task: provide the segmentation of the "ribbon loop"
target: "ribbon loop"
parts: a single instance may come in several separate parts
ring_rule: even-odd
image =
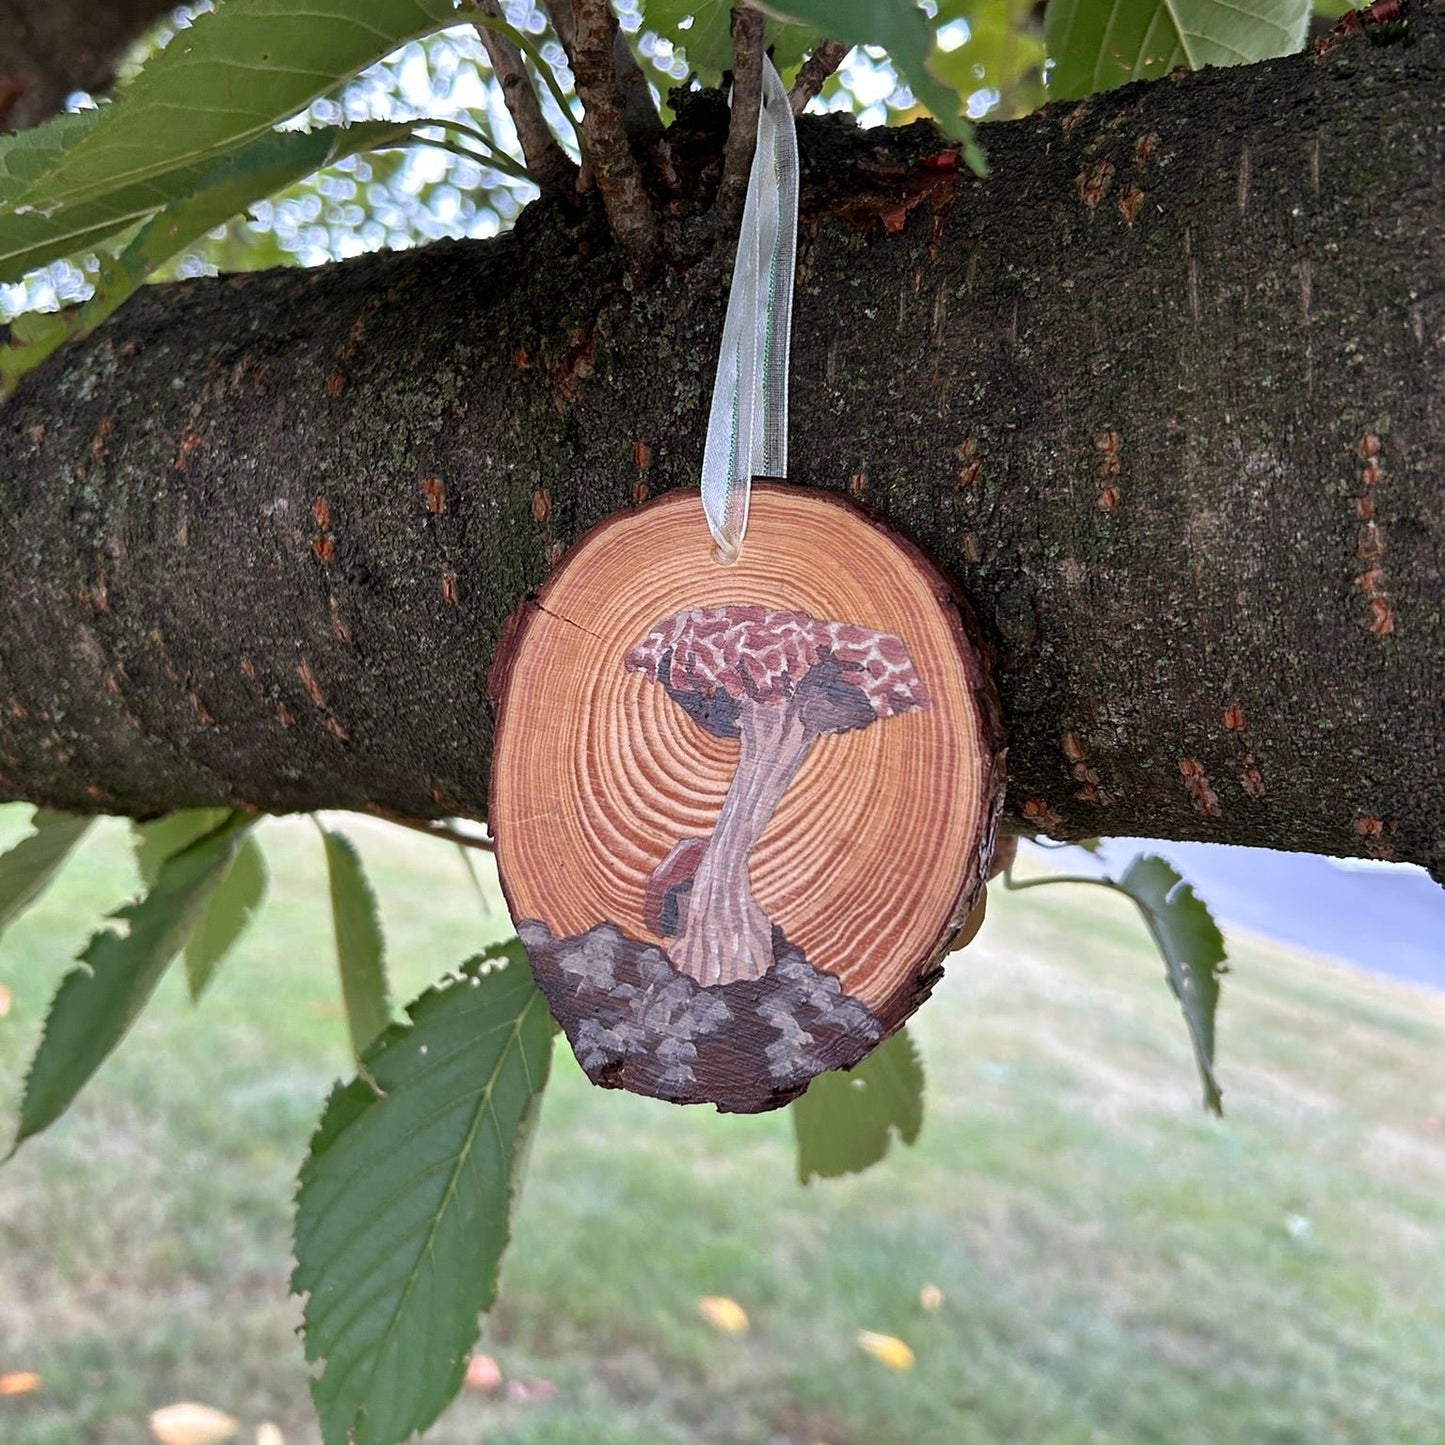
[[[783,82],[770,60],[764,55],[756,150],[751,168],[710,413],[702,473],[702,501],[720,564],[736,562],[746,529],[752,477],[784,478],[787,474],[788,374],[794,272],[796,261],[799,166],[793,114]]]

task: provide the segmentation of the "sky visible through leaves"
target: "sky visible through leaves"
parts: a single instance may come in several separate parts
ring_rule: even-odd
[[[443,238],[489,238],[509,228],[524,205],[538,194],[530,184],[439,147],[414,145],[402,150],[350,156],[217,229],[166,268],[162,280],[289,264],[316,265],[384,248],[401,249]],[[459,26],[423,41],[411,42],[328,97],[315,101],[294,125],[334,125],[366,120],[457,119],[474,126],[513,156],[521,157],[514,130],[477,33],[469,26]],[[864,127],[898,122],[916,111],[915,100],[880,49],[855,48],[810,108],[816,112],[849,111]],[[97,263],[57,260],[15,285],[0,285],[0,320],[87,299]],[[617,7],[622,26],[649,67],[648,77],[662,103],[669,88],[685,83],[693,70],[684,51],[644,26],[637,0],[625,0]],[[537,5],[511,0],[502,7],[509,21],[535,39],[570,100],[573,93],[570,70]],[[143,60],[212,6],[183,6],[139,45],[122,70],[122,84]],[[960,15],[942,23],[938,46],[946,55],[962,49],[971,38],[969,22]],[[982,84],[968,97],[967,112],[975,120],[998,109],[1001,92]],[[543,106],[563,146],[576,155],[570,128],[549,94],[542,94]],[[74,111],[95,103],[79,92],[67,104]]]

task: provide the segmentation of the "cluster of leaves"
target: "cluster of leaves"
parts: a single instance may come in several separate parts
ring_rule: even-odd
[[[48,265],[69,261],[91,284],[87,301],[58,310],[21,310],[0,347],[0,398],[62,342],[87,335],[147,280],[166,275],[179,258],[209,245],[211,264],[245,265],[282,259],[282,252],[233,220],[323,171],[397,148],[442,145],[465,163],[460,175],[483,188],[527,179],[493,103],[483,114],[359,120],[355,81],[407,45],[467,21],[503,30],[529,57],[564,145],[575,143],[574,97],[563,51],[531,0],[510,0],[504,21],[446,0],[222,0],[148,57],[111,101],[0,141],[0,286],[16,287]],[[857,66],[895,72],[902,82],[887,98],[899,119],[929,112],[966,145],[973,163],[982,166],[968,117],[1021,113],[1047,96],[1068,98],[1186,66],[1251,61],[1299,48],[1309,21],[1310,0],[1051,0],[1041,28],[1030,0],[791,0],[782,10],[769,5],[768,41],[786,75],[824,37],[857,46]],[[704,82],[719,82],[730,64],[729,0],[641,0],[630,8],[636,45],[655,59],[659,42]],[[859,108],[858,97],[833,78],[829,103]],[[399,240],[396,231],[371,223],[365,244]],[[217,108],[211,98],[223,85],[230,103]],[[346,118],[345,126],[320,122],[326,115]]]
[[[340,989],[358,1073],[330,1096],[302,1169],[296,1216],[294,1289],[304,1296],[306,1357],[321,1364],[312,1389],[326,1440],[391,1445],[430,1424],[460,1388],[482,1312],[490,1307],[549,1067],[555,1030],[517,939],[489,948],[409,1004],[404,1022],[392,1021],[381,919],[357,850],[346,835],[318,823],[327,865]],[[264,900],[268,875],[251,815],[239,810],[202,808],[133,826],[136,858],[144,892],[95,933],[53,998],[22,1098],[15,1147],[56,1121],[123,1038],[174,960],[182,957],[190,996],[197,1003]],[[791,1108],[799,1181],[862,1171],[885,1157],[894,1136],[912,1144],[923,1125],[924,1072],[915,1044],[900,1030],[849,1073],[823,1074]],[[1212,1060],[1222,941],[1207,911],[1168,864],[1144,856],[1117,879],[1079,878],[1124,892],[1137,904],[1158,944],[1192,1035],[1210,1107],[1219,1107]],[[92,820],[38,810],[30,833],[0,857],[0,932],[38,898],[87,833]],[[1015,888],[1059,880],[1030,878]]]

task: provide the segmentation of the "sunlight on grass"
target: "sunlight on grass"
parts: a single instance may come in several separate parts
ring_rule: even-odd
[[[1235,939],[1219,1025],[1226,1119],[1203,1116],[1187,1038],[1157,960],[1126,902],[1079,888],[993,896],[987,925],[912,1026],[929,1075],[921,1140],[862,1177],[797,1186],[787,1114],[737,1118],[594,1090],[560,1047],[501,1290],[482,1340],[507,1377],[538,1376],[559,1388],[544,1404],[465,1396],[426,1438],[439,1445],[588,1442],[1027,1442],[1439,1442],[1445,1435],[1439,1376],[1445,1337],[1445,998]],[[265,824],[273,896],[197,1012],[187,1004],[178,970],[75,1108],[0,1173],[0,1371],[37,1370],[40,1390],[0,1401],[4,1445],[121,1445],[143,1439],[146,1412],[175,1399],[204,1399],[248,1423],[276,1420],[288,1445],[317,1441],[287,1278],[292,1180],[327,1088],[348,1061],[318,842],[307,826]],[[337,818],[355,834],[380,896],[399,1000],[509,929],[499,905],[484,913],[453,850],[365,820]],[[14,993],[0,1028],[0,1102],[7,1131],[47,999],[100,913],[124,900],[135,879],[121,827],[108,824],[0,947],[0,978]],[[858,1350],[861,1329],[901,1338],[917,1363],[897,1374]],[[727,1296],[747,1311],[748,1331],[721,1335],[697,1314],[702,1296]],[[936,1313],[918,1302],[929,1281],[944,1297]]]

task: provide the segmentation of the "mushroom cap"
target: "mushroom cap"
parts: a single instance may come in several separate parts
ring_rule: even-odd
[[[624,667],[658,681],[704,728],[718,736],[737,736],[737,711],[744,700],[765,704],[798,695],[805,723],[816,732],[841,732],[913,709],[926,709],[932,704],[900,638],[851,623],[817,620],[806,612],[739,604],[685,609],[663,619],[625,656]]]

